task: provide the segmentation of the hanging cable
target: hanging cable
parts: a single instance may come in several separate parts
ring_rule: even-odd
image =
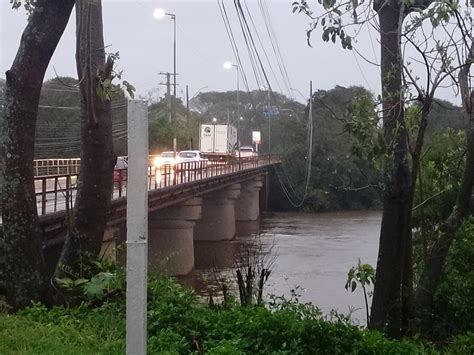
[[[294,189],[289,178],[288,180],[290,188],[286,186],[278,170],[277,166],[273,166],[275,171],[281,187],[287,199],[293,207],[297,208],[302,206],[307,196],[309,185],[311,178],[312,166],[313,144],[313,104],[312,83],[310,83],[310,95],[308,117],[308,126],[307,139],[308,143],[307,152],[307,162],[305,168],[305,185],[302,197],[297,197]]]
[[[265,26],[267,34],[270,40],[271,46],[276,59],[279,70],[282,77],[285,88],[289,97],[293,99],[293,95],[291,91],[291,84],[289,81],[288,75],[280,52],[278,44],[274,35],[273,27],[272,27],[270,15],[267,8],[265,3],[261,0],[258,0],[258,3],[261,14],[264,21]]]
[[[281,93],[282,92],[283,92],[278,79],[276,75],[268,55],[266,51],[254,21],[246,1],[244,1],[244,4],[251,23],[258,40],[258,41],[263,52],[268,65],[275,81],[276,85]]]

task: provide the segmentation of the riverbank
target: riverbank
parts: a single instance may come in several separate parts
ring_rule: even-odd
[[[379,333],[365,330],[350,324],[341,319],[325,320],[313,307],[282,300],[266,307],[243,307],[232,301],[224,305],[209,306],[199,302],[195,293],[178,285],[173,281],[166,279],[154,279],[149,284],[148,313],[148,353],[186,354],[190,353],[211,354],[347,354],[415,354],[430,353],[469,354],[474,350],[474,346],[468,347],[469,337],[459,338],[447,349],[436,349],[431,345],[408,341],[394,341],[386,339]],[[91,308],[85,304],[70,309],[56,308],[50,310],[38,305],[12,316],[0,315],[0,354],[119,354],[125,351],[124,297],[122,293],[97,308]]]

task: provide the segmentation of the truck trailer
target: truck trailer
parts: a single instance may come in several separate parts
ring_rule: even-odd
[[[219,160],[232,158],[234,152],[237,148],[237,129],[231,125],[223,124],[200,124],[200,135],[199,144],[201,153],[210,160]]]

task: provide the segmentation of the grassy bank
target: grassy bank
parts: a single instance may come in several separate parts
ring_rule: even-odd
[[[384,338],[381,334],[356,327],[340,317],[335,317],[331,320],[323,319],[318,310],[312,306],[299,304],[296,300],[274,300],[265,307],[243,307],[231,302],[225,307],[211,307],[200,302],[194,293],[167,279],[157,279],[149,283],[148,322],[148,343],[149,353],[187,354],[192,353],[221,354],[432,354],[440,353],[469,354],[474,352],[474,335],[459,338],[446,349],[436,349],[430,345],[409,341],[394,341]],[[0,316],[0,354],[119,354],[125,352],[125,315],[123,301],[109,301],[97,308],[84,305],[67,309],[60,307],[49,310],[38,304],[17,314]]]

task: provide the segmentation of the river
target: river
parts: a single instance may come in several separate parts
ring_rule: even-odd
[[[293,290],[298,296],[299,302],[310,302],[317,306],[326,314],[335,308],[339,313],[348,314],[352,310],[352,318],[356,323],[365,324],[365,309],[362,291],[358,288],[353,294],[344,288],[349,269],[357,264],[359,257],[362,263],[376,264],[381,216],[380,212],[358,212],[319,213],[279,213],[263,218],[259,225],[239,226],[240,236],[233,241],[221,242],[196,242],[195,247],[195,256],[196,270],[182,281],[204,295],[209,294],[210,290],[216,289],[217,280],[226,279],[235,279],[233,267],[240,258],[255,255],[273,262],[272,270],[266,285],[266,294],[290,296]]]

